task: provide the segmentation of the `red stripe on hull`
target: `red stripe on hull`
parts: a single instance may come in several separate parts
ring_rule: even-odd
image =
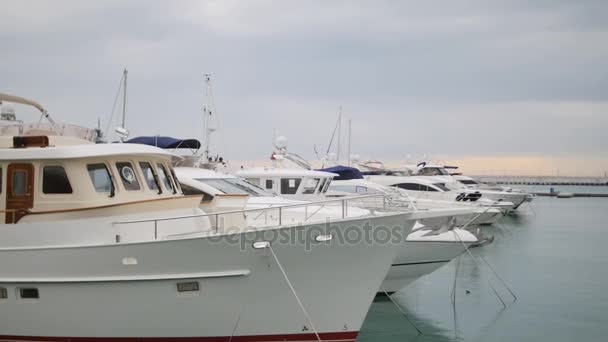
[[[313,341],[319,341],[314,333],[307,333],[305,334],[258,335],[240,336],[229,337],[231,336],[203,337],[49,337],[27,336],[22,336],[0,335],[0,341],[24,341],[47,342],[162,342],[229,342],[263,342],[286,341],[300,342]],[[320,333],[319,335],[322,341],[331,342],[354,342],[359,332],[334,332],[332,333]]]

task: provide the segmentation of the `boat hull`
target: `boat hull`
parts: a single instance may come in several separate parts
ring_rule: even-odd
[[[387,275],[380,288],[379,292],[382,293],[386,292],[391,293],[396,292],[409,285],[419,278],[435,271],[443,266],[462,253],[472,244],[477,242],[477,239],[469,232],[460,231],[461,240],[452,238],[450,242],[449,236],[442,241],[406,241],[404,248],[400,249]],[[453,232],[448,232],[443,235],[453,235]]]
[[[326,226],[307,225],[280,229],[284,234],[276,238],[304,236],[309,243],[302,245],[289,241],[280,242],[258,233],[243,234],[244,241],[236,244],[223,239],[192,238],[90,247],[10,249],[0,250],[0,286],[7,290],[8,298],[0,300],[0,339],[13,340],[68,341],[139,341],[149,339],[192,341],[317,341],[314,328],[328,341],[354,341],[376,292],[394,259],[399,245],[369,243],[364,239],[342,242],[336,237],[330,241],[319,243],[314,239],[326,230]],[[400,227],[407,234],[413,225],[403,213],[331,223],[334,229],[362,233],[371,226]],[[308,320],[286,281],[276,259],[281,264],[312,322]],[[36,288],[40,296],[36,299],[19,298],[20,288]],[[198,291],[177,292],[177,284],[198,282]],[[251,244],[256,241],[271,241],[271,248],[254,249]]]

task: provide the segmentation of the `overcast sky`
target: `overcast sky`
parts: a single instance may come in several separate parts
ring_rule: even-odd
[[[129,69],[128,126],[133,135],[169,135],[198,138],[202,135],[203,73],[212,73],[217,111],[221,118],[221,129],[213,141],[228,159],[266,159],[271,152],[273,127],[288,137],[290,150],[312,159],[314,143],[320,151],[326,150],[340,105],[345,117],[353,120],[353,151],[365,158],[401,158],[406,155],[537,155],[563,157],[605,158],[607,153],[608,101],[608,1],[485,1],[230,1],[16,1],[0,0],[0,91],[37,99],[59,120],[93,127],[99,117],[106,128],[123,67]],[[37,118],[35,112],[17,107],[21,119]]]

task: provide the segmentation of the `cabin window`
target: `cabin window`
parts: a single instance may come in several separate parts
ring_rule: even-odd
[[[65,170],[62,166],[55,165],[53,166],[45,166],[43,169],[43,194],[71,194],[73,191]]]
[[[367,193],[368,191],[367,187],[361,186],[356,186],[355,191],[357,193]]]
[[[281,181],[281,194],[285,194],[289,195],[296,194],[299,186],[301,182],[301,178],[282,178]]]
[[[429,186],[421,184],[411,183],[402,183],[393,185],[402,189],[416,191],[437,191],[437,190]]]
[[[466,185],[474,185],[478,184],[477,182],[473,180],[462,179],[458,181]]]
[[[273,189],[274,183],[274,181],[270,179],[268,179],[265,181],[265,185],[266,189]]]
[[[178,192],[182,192],[181,189],[181,185],[178,181],[178,179],[173,168],[171,167],[170,166],[170,171],[173,181],[174,184],[176,188],[177,193]]]
[[[444,183],[434,183],[433,185],[443,191],[449,191],[451,190],[447,187],[446,187]]]
[[[331,178],[327,178],[327,181],[326,181],[324,189],[322,191],[323,193],[327,192],[327,191],[330,186],[330,182],[331,184],[332,180]]]
[[[164,165],[158,162],[157,167],[160,171],[161,179],[166,189],[169,190],[173,191],[173,193],[176,193],[176,191],[171,180],[167,171]]]
[[[37,288],[19,288],[19,292],[20,298],[25,299],[38,299],[39,297],[39,292]]]
[[[26,194],[27,184],[27,173],[24,171],[20,170],[16,170],[13,175],[13,184],[12,191],[14,196],[23,196]]]
[[[6,288],[0,288],[0,299],[7,299],[8,297],[8,292]]]
[[[151,164],[147,162],[141,162],[139,163],[144,179],[144,180],[150,190],[156,190],[160,193],[162,193],[162,190],[160,190],[160,186],[158,177]]]
[[[318,184],[320,180],[319,178],[314,178],[316,179],[306,179],[304,184],[303,193],[304,194],[314,194]]]
[[[129,162],[119,162],[115,164],[123,184],[126,190],[140,190],[140,186],[135,172],[131,163]]]
[[[318,188],[318,192],[322,192],[325,185],[325,183],[327,180],[326,178],[322,178],[320,182],[320,184]]]
[[[113,192],[114,187],[111,175],[108,169],[105,164],[102,163],[98,164],[91,164],[87,165],[87,169],[91,180],[95,188],[96,192]]]

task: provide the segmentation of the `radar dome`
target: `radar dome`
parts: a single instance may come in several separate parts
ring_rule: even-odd
[[[288,144],[287,138],[284,136],[278,136],[275,141],[275,146],[280,149],[285,149],[287,146],[287,142]]]

